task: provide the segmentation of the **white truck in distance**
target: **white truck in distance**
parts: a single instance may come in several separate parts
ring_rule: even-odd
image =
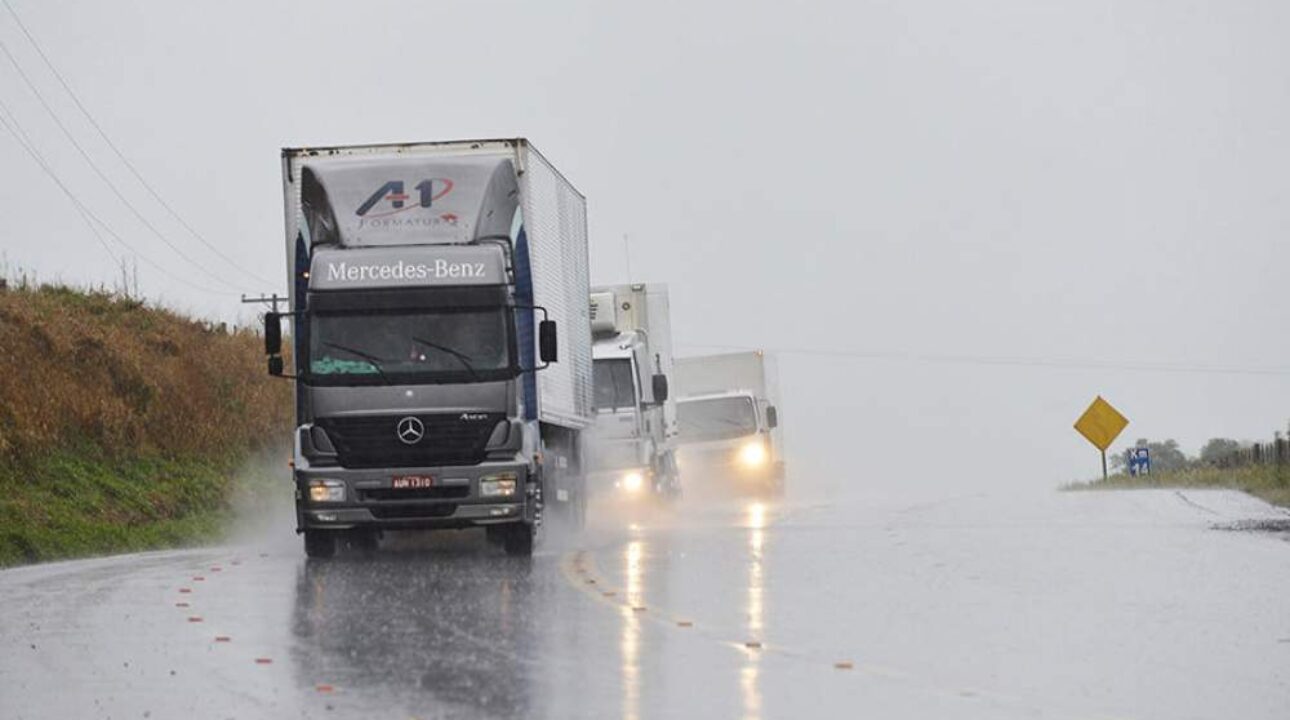
[[[785,472],[782,432],[778,427],[778,378],[774,358],[760,351],[677,358],[675,372],[678,400],[677,409],[679,429],[678,446],[679,465],[691,486],[709,487],[726,484],[740,492],[777,495],[783,492]]]
[[[655,283],[595,287],[591,293],[592,350],[597,418],[592,428],[588,454],[589,485],[596,491],[610,490],[629,495],[648,493],[665,498],[679,494],[680,484],[673,447],[677,433],[676,402],[669,394],[669,378],[673,363],[667,286]]]

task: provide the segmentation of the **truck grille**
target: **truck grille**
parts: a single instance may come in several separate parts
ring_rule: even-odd
[[[320,418],[316,422],[327,434],[336,448],[340,465],[347,468],[388,468],[478,464],[484,460],[487,441],[497,423],[503,419],[503,415],[495,413],[437,414],[362,416]],[[399,422],[410,417],[418,419],[424,428],[424,436],[415,444],[406,444],[397,437]]]

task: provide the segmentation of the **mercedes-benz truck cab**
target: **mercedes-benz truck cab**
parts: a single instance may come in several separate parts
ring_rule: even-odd
[[[676,467],[673,443],[677,432],[675,399],[670,397],[668,376],[672,368],[669,308],[667,287],[659,283],[593,287],[591,302],[596,419],[588,436],[588,480],[594,492],[630,499],[634,497],[675,497],[680,491],[680,477]]]
[[[524,140],[284,151],[292,321],[297,420],[294,459],[298,532],[303,532],[308,556],[333,555],[341,541],[371,546],[383,530],[482,527],[510,554],[530,555],[538,527],[554,506],[579,523],[584,503],[581,430],[592,421],[590,333],[587,307],[586,238],[581,196]],[[271,315],[265,325],[271,372],[283,373],[278,317]]]

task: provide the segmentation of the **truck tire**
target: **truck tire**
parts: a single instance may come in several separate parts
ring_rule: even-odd
[[[320,559],[331,558],[336,554],[337,545],[335,534],[325,530],[315,530],[305,529],[304,534],[304,546],[307,557]]]
[[[344,537],[348,548],[364,555],[373,555],[379,550],[379,535],[376,530],[368,529],[355,529],[347,532]]]
[[[536,530],[536,526],[524,522],[506,525],[502,543],[505,553],[510,556],[521,557],[531,557],[534,549]]]

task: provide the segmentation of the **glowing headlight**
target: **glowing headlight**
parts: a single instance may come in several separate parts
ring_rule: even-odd
[[[309,496],[311,501],[316,503],[329,502],[343,502],[345,498],[345,484],[337,480],[314,480],[309,482]]]
[[[739,451],[739,459],[742,464],[747,467],[758,467],[764,464],[767,460],[767,452],[764,444],[760,441],[746,443]]]
[[[620,479],[619,486],[623,489],[629,492],[639,492],[644,486],[644,476],[638,472],[631,472],[626,474]]]
[[[479,493],[481,497],[492,497],[511,496],[515,494],[518,483],[518,476],[514,473],[503,473],[481,477],[479,483]]]

